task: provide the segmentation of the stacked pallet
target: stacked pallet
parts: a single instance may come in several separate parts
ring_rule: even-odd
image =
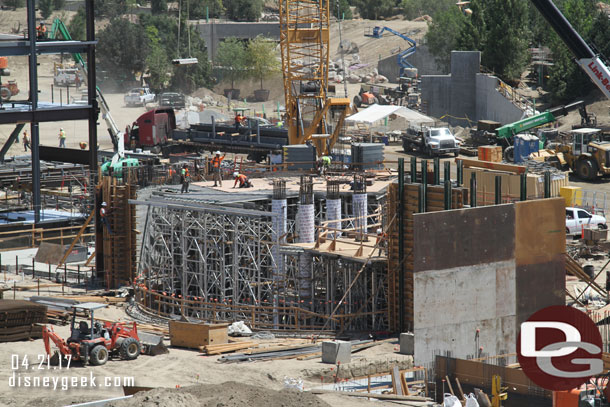
[[[47,323],[47,307],[35,303],[30,301],[16,300],[2,300],[0,303],[0,342],[9,342],[42,337],[42,324]]]
[[[481,161],[494,162],[498,163],[502,161],[502,146],[493,146],[489,145],[487,146],[478,146],[478,159]]]

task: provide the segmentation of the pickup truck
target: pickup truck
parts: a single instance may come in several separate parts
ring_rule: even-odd
[[[566,209],[566,231],[567,235],[577,235],[581,234],[583,227],[586,228],[596,227],[600,229],[607,229],[607,222],[605,217],[598,215],[592,214],[585,210],[580,208],[568,207]]]
[[[76,85],[76,79],[78,76],[80,83],[84,83],[82,76],[77,68],[58,68],[54,76],[54,86],[65,86]]]
[[[453,154],[458,157],[460,149],[460,142],[454,136],[448,128],[444,127],[423,127],[421,128],[408,128],[406,134],[402,134],[402,142],[403,148],[406,153],[417,150],[431,157],[446,154]]]
[[[148,103],[154,102],[156,98],[155,94],[151,92],[149,88],[134,88],[129,91],[124,97],[124,101],[127,106],[144,106]]]

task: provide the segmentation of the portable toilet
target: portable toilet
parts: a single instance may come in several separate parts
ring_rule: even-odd
[[[533,135],[527,134],[519,134],[514,136],[514,162],[519,163],[523,162],[529,159],[529,155],[535,152],[538,152],[540,147],[539,144],[539,138]]]

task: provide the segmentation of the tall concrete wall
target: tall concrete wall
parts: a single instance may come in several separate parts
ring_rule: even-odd
[[[218,45],[222,41],[227,38],[232,37],[243,39],[249,39],[254,38],[258,35],[262,35],[279,41],[280,35],[280,28],[278,22],[223,22],[221,23],[212,22],[197,24],[196,27],[204,40],[208,51],[208,56],[211,60],[215,57]]]
[[[552,305],[563,305],[565,301],[565,266],[562,259],[565,248],[565,203],[560,197],[512,204],[416,214],[413,221],[414,236],[413,243],[415,364],[434,362],[434,356],[450,351],[453,357],[466,358],[478,352],[475,344],[476,330],[479,329],[479,344],[485,354],[492,355],[515,352],[517,332],[521,323],[537,310]]]
[[[516,106],[500,93],[496,91],[499,81],[496,77],[483,74],[476,74],[476,98],[477,102],[476,109],[476,119],[482,119],[493,120],[502,123],[510,123],[519,120],[523,117],[523,111]]]
[[[418,75],[433,75],[446,73],[437,65],[433,55],[430,52],[426,45],[417,45],[416,52],[407,59],[409,63],[418,69]],[[379,74],[386,76],[391,82],[396,82],[400,72],[400,68],[397,62],[397,54],[383,58],[378,61],[378,65],[377,67]]]
[[[473,126],[481,119],[495,120],[504,123],[514,122],[522,117],[523,112],[496,90],[498,79],[494,77],[480,73],[480,51],[452,51],[451,58],[451,73],[447,75],[422,75],[421,80],[421,98],[427,114],[437,117],[448,115],[445,120],[452,125]]]

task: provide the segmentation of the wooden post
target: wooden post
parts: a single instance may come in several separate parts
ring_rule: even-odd
[[[16,254],[15,258],[16,256],[16,267],[15,272],[17,276],[19,273],[19,269],[18,265],[19,265],[18,257]]]
[[[32,278],[35,278],[35,260],[36,259],[32,258]]]
[[[37,282],[37,294],[39,297],[40,293],[40,280],[38,277]]]
[[[16,281],[14,281],[13,292],[13,299],[16,299]]]
[[[34,248],[35,246],[35,224],[32,224],[32,230],[31,232],[32,236],[31,247]]]
[[[68,265],[64,264],[64,283],[67,283],[67,266]]]
[[[80,285],[80,265],[78,265],[77,268],[77,284]]]

